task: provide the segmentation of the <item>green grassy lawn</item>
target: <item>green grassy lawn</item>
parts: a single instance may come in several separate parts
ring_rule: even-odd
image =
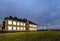
[[[21,32],[9,33],[0,34],[0,41],[60,41],[60,31],[40,31],[38,32]]]

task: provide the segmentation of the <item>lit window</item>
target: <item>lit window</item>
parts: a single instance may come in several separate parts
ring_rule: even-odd
[[[19,25],[19,22],[17,22],[17,25]]]
[[[13,27],[13,30],[16,30],[16,27]]]
[[[37,30],[35,27],[34,30]]]
[[[29,30],[32,30],[30,27]]]
[[[19,27],[17,27],[17,30],[19,30]]]
[[[34,29],[37,30],[37,28]]]
[[[17,22],[13,21],[13,25],[16,25],[16,23]]]
[[[34,28],[29,28],[29,30],[34,30]]]
[[[29,26],[32,27],[37,27],[37,25],[30,24]]]
[[[24,29],[25,30],[26,30],[25,26]]]
[[[37,28],[29,28],[29,30],[37,30]]]
[[[23,23],[21,23],[21,26],[23,26]]]
[[[26,26],[25,22],[24,25],[25,26]]]
[[[26,24],[25,23],[21,23],[21,26],[26,26]]]
[[[21,29],[22,30],[23,30],[22,26]]]
[[[8,23],[9,24],[11,25],[12,23],[13,22],[9,20]]]
[[[12,30],[12,26],[8,26],[8,30]]]

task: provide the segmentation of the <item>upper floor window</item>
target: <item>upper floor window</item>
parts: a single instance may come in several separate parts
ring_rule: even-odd
[[[20,25],[18,21],[17,24],[18,25]]]
[[[16,25],[16,21],[13,21],[13,25]]]
[[[25,26],[26,26],[25,22],[24,25]]]
[[[21,26],[26,26],[26,24],[21,22]]]
[[[32,27],[37,27],[37,25],[30,24],[29,26]]]
[[[13,21],[8,20],[8,24],[10,24],[11,26],[12,22]]]
[[[21,26],[23,26],[23,23],[21,23]]]

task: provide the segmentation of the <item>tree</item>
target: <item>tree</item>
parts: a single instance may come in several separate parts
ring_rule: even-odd
[[[17,16],[16,18],[15,16],[14,19],[18,20]]]
[[[14,18],[11,16],[9,16],[9,18]]]

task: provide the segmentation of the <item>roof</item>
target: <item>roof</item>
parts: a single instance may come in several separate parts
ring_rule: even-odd
[[[24,18],[22,19],[20,19],[16,17],[8,16],[10,17],[5,17],[5,20],[8,19],[19,21],[23,22],[27,22],[28,20]],[[29,20],[29,23],[32,24],[37,25],[37,24]]]

